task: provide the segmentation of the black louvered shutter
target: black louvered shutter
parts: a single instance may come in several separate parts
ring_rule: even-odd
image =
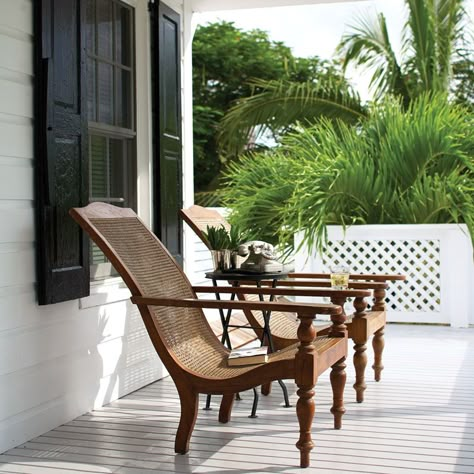
[[[182,207],[182,146],[181,123],[181,87],[180,64],[181,59],[180,46],[180,15],[159,1],[151,4],[152,22],[153,91],[154,182],[154,212],[155,232],[176,260],[181,264],[183,260],[182,251],[182,222],[179,216],[179,212]]]
[[[81,27],[84,1],[76,0],[36,0],[35,5],[35,82],[35,138],[37,225],[37,271],[39,304],[49,304],[78,298],[89,295],[89,250],[86,238],[68,214],[70,207],[88,204],[88,184],[86,98],[84,93],[85,81],[84,42],[81,38]]]

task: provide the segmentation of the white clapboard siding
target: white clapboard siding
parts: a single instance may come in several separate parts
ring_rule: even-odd
[[[311,466],[303,472],[311,474],[349,473],[372,474],[409,474],[474,473],[474,334],[472,330],[427,326],[389,325],[386,329],[385,368],[380,383],[373,382],[370,366],[367,370],[367,386],[364,403],[355,403],[353,386],[354,374],[352,363],[348,361],[345,397],[346,410],[341,431],[332,429],[332,417],[330,411],[332,396],[328,373],[321,374],[316,387],[316,411],[312,432],[315,446],[311,454]],[[296,395],[294,382],[287,381],[292,408],[283,408],[280,388],[275,383],[270,397],[259,397],[258,418],[248,419],[252,402],[252,392],[243,392],[241,401],[234,402],[231,422],[224,424],[217,423],[219,397],[213,397],[213,411],[199,411],[188,454],[183,456],[174,454],[174,439],[180,415],[179,399],[172,381],[166,378],[21,445],[0,456],[0,472],[38,474],[105,473],[138,474],[148,472],[171,473],[238,473],[301,472],[298,466],[299,455],[295,445],[298,435],[298,425],[295,411]],[[370,363],[374,354],[369,346],[368,354]]]
[[[34,281],[35,270],[34,259],[34,250],[32,242],[28,243],[8,243],[0,244],[0,287],[9,287],[17,285],[22,285]]]
[[[192,246],[193,250],[192,257],[192,263],[188,272],[188,277],[193,285],[206,285],[211,284],[210,280],[206,279],[205,274],[213,270],[212,262],[209,250],[196,235],[195,233],[188,233],[189,237],[192,241]]]
[[[89,350],[92,342],[95,348],[100,344],[132,334],[137,331],[144,331],[143,324],[135,308],[131,307],[130,303],[124,301],[104,306],[101,310],[102,314],[97,319],[97,309],[91,309],[82,311],[73,318],[65,316],[62,320],[56,319],[51,325],[46,321],[40,324],[3,332],[0,336],[0,347],[5,350],[5,355],[0,362],[0,375],[18,371],[36,364],[40,355],[41,360],[46,360],[64,357],[68,354]],[[74,306],[77,302],[60,303],[66,315],[74,312]],[[20,354],[16,354],[15,348],[17,344],[23,348]],[[41,309],[46,320],[47,316],[47,307]],[[56,341],[51,345],[51,340]]]
[[[16,286],[0,287],[0,309],[1,313],[0,322],[0,334],[5,331],[31,324],[39,324],[44,323],[44,319],[39,311],[31,311],[31,309],[36,303],[36,297],[34,284],[28,285],[20,285]]]
[[[6,114],[17,115],[23,117],[33,118],[33,93],[32,82],[28,84],[24,84],[19,82],[14,82],[15,78],[16,78],[14,74],[2,74],[0,71],[0,112]],[[8,79],[4,78],[8,75]]]
[[[34,188],[33,105],[33,0],[0,0],[0,453],[91,410],[167,375],[149,339],[137,310],[129,301],[130,294],[119,278],[91,286],[91,295],[84,299],[46,306],[38,306],[36,296]],[[132,0],[142,22],[148,18],[147,0]],[[146,55],[148,36],[138,27],[137,47]],[[139,99],[140,117],[149,115],[147,94]],[[140,90],[147,91],[148,71],[147,66],[138,71],[137,78],[144,79]],[[173,2],[173,7],[181,8],[183,2]]]
[[[122,394],[135,390],[143,385],[143,380],[138,380],[146,374],[145,380],[155,380],[159,375],[158,358],[150,345],[146,334],[141,334],[136,341],[136,345],[142,347],[133,347],[134,343],[130,339],[133,335],[120,340],[101,345],[95,353],[88,350],[72,353],[64,357],[55,359],[52,364],[43,364],[2,376],[4,382],[0,388],[0,402],[3,409],[14,415],[27,411],[32,407],[47,406],[51,400],[75,398],[79,401],[83,397],[93,406],[100,406],[110,400],[109,391],[116,391],[115,399]],[[30,390],[32,384],[38,387],[45,386],[41,391]],[[112,357],[117,352],[118,346],[122,346],[118,357],[111,361]],[[127,350],[131,352],[135,348],[135,353],[128,355]],[[75,392],[72,398],[70,392]]]
[[[4,157],[33,158],[33,125],[30,119],[16,120],[16,122],[12,121],[12,117],[6,114],[0,113],[0,157]]]
[[[8,222],[8,225],[2,227],[2,232],[0,232],[0,244],[10,243],[14,242],[19,243],[34,242],[34,227],[32,224],[34,221],[34,211],[32,207],[31,201],[25,201],[25,203],[8,201],[2,205],[2,201],[0,199],[0,222]]]
[[[0,63],[4,69],[17,72],[31,76],[33,75],[33,70],[32,51],[29,44],[25,40],[24,34],[18,36],[10,30],[8,32],[2,31],[2,25],[0,25]],[[11,54],[12,50],[16,52],[16,54]]]
[[[17,160],[22,162],[15,166],[10,159],[8,163],[0,164],[2,171],[0,175],[0,200],[33,200],[33,170],[32,161],[18,158]],[[0,82],[0,91],[2,86]],[[20,187],[19,183],[23,184]]]
[[[0,27],[3,31],[7,30],[10,36],[16,37],[17,36],[22,36],[33,35],[33,2],[30,0],[17,0],[13,1],[9,0],[0,0],[0,8],[2,13],[0,16]]]

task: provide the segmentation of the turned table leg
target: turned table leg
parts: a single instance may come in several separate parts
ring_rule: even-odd
[[[300,467],[308,467],[310,463],[310,452],[314,446],[311,435],[311,427],[315,411],[314,394],[313,386],[309,385],[307,386],[301,386],[297,392],[298,400],[296,408],[300,429],[300,436],[296,446],[300,451]]]
[[[333,393],[333,405],[330,412],[334,415],[334,429],[341,429],[342,423],[342,417],[345,412],[343,398],[346,379],[346,374],[345,370],[346,366],[345,362],[346,358],[344,357],[332,366],[330,377]]]
[[[384,335],[385,329],[385,325],[384,325],[374,333],[372,344],[374,352],[374,363],[372,367],[374,371],[374,377],[376,382],[380,381],[381,377],[381,373],[384,367],[382,361],[382,355],[384,348],[385,344]],[[386,293],[385,289],[379,289],[374,292],[374,302],[373,311],[385,311],[386,309],[385,299]]]
[[[298,388],[297,392],[298,398],[296,409],[300,430],[299,440],[297,441],[296,446],[300,451],[300,466],[304,468],[309,466],[310,462],[310,452],[314,446],[311,435],[311,428],[315,410],[315,404],[313,398],[315,393],[313,389],[316,383],[317,377],[317,354],[313,345],[313,341],[316,335],[316,331],[312,323],[316,313],[298,313],[298,317],[300,321],[297,333],[298,338],[300,342],[295,358],[295,381]]]
[[[382,356],[385,345],[384,332],[385,327],[383,327],[374,333],[373,341],[372,342],[374,353],[374,363],[372,367],[374,371],[374,376],[376,382],[380,381],[381,377],[381,373],[384,367],[382,361]]]
[[[354,348],[355,352],[353,358],[356,376],[355,382],[353,386],[356,392],[356,399],[358,403],[362,403],[364,399],[364,392],[366,389],[365,376],[365,372],[367,364],[367,356],[366,352],[367,348],[366,341],[356,342]]]
[[[364,325],[362,330],[353,336],[354,346],[354,351],[353,361],[356,375],[356,379],[353,387],[356,392],[356,400],[358,403],[362,403],[364,399],[364,392],[366,388],[365,377],[365,372],[367,364],[367,356],[366,352],[367,348],[367,342],[368,338],[366,326]],[[366,315],[366,311],[367,304],[364,298],[356,297],[354,301],[354,305],[355,311],[353,324],[363,322],[362,320]]]

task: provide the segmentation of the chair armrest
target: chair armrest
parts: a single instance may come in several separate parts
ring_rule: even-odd
[[[360,283],[349,281],[349,287],[355,288],[361,285],[372,289],[374,298],[372,308],[373,311],[385,311],[386,309],[385,299],[386,295],[386,290],[388,287],[387,281],[402,281],[406,279],[406,275],[378,274],[380,275],[360,274],[350,274],[350,280],[366,280],[366,283]],[[294,272],[287,275],[291,278],[298,279],[300,278],[307,279],[330,279],[330,274],[316,273],[300,273]],[[301,282],[297,282],[295,286],[299,286]],[[303,285],[311,286],[308,282]],[[302,280],[306,282],[310,280]]]
[[[184,299],[166,298],[157,298],[142,296],[131,296],[131,302],[138,305],[155,306],[186,307],[192,308],[231,309],[242,309],[269,311],[278,311],[310,315],[321,314],[327,314],[336,316],[342,314],[342,309],[339,305],[329,304],[293,303],[266,302],[230,301],[209,300],[188,298]]]
[[[287,280],[279,280],[277,284],[277,288],[284,287],[290,287],[331,288],[331,283],[329,279],[329,275],[327,275],[328,280],[315,279],[297,280],[299,279]],[[369,282],[349,281],[349,289],[370,290],[386,290],[389,286],[386,282]],[[273,286],[273,280],[264,280],[260,283],[264,286]]]
[[[358,290],[354,289],[342,290],[336,290],[331,288],[319,289],[293,288],[280,287],[272,288],[257,288],[244,286],[234,287],[197,286],[193,286],[193,290],[197,293],[215,293],[224,294],[222,293],[243,295],[247,294],[262,295],[289,296],[328,297],[367,297],[371,296],[371,291],[367,290]]]
[[[365,280],[377,282],[394,281],[402,281],[406,279],[406,275],[384,274],[350,274],[349,278],[353,280]],[[330,278],[330,273],[300,273],[294,272],[288,274],[288,278],[307,278],[326,279]]]

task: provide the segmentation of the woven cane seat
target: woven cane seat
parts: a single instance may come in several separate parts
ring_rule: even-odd
[[[345,334],[333,334],[329,337],[318,337],[313,343],[314,350],[310,347],[313,334],[310,321],[316,313],[333,315],[336,324],[342,308],[335,305],[294,306],[301,314],[302,322],[298,331],[299,342],[269,356],[268,363],[240,367],[228,366],[228,351],[215,336],[201,309],[207,307],[225,308],[231,304],[223,301],[205,301],[197,299],[193,289],[179,266],[163,245],[140,220],[131,209],[120,208],[104,203],[93,203],[84,208],[72,208],[70,213],[110,260],[132,293],[132,302],[137,304],[147,331],[154,346],[174,381],[180,398],[181,414],[175,438],[175,452],[183,454],[188,451],[191,436],[197,416],[200,393],[222,395],[218,421],[225,423],[229,422],[235,393],[283,378],[294,378],[299,388],[298,393],[299,398],[297,415],[300,427],[300,436],[297,446],[300,451],[300,465],[306,468],[309,464],[309,454],[312,445],[310,432],[312,419],[312,404],[307,402],[314,396],[312,388],[318,375],[332,366],[331,382],[334,393],[332,412],[334,416],[334,427],[339,430],[343,413],[344,369],[344,361],[347,354],[347,338]],[[256,307],[253,303],[233,302],[231,306],[241,308]],[[264,308],[270,309],[270,304],[262,303]]]
[[[142,295],[151,297],[186,298],[195,298],[193,290],[168,253],[150,233],[138,218],[104,219],[91,218],[91,222],[110,243],[126,267],[129,273],[133,275]],[[200,309],[168,307],[151,307],[151,313],[156,327],[169,350],[184,367],[202,376],[219,379],[235,377],[252,369],[255,366],[229,367],[227,363],[228,351],[217,339]],[[270,355],[269,359],[274,361],[294,358],[298,343],[293,345],[277,353]],[[326,338],[315,341],[315,347],[319,350],[332,341]]]

